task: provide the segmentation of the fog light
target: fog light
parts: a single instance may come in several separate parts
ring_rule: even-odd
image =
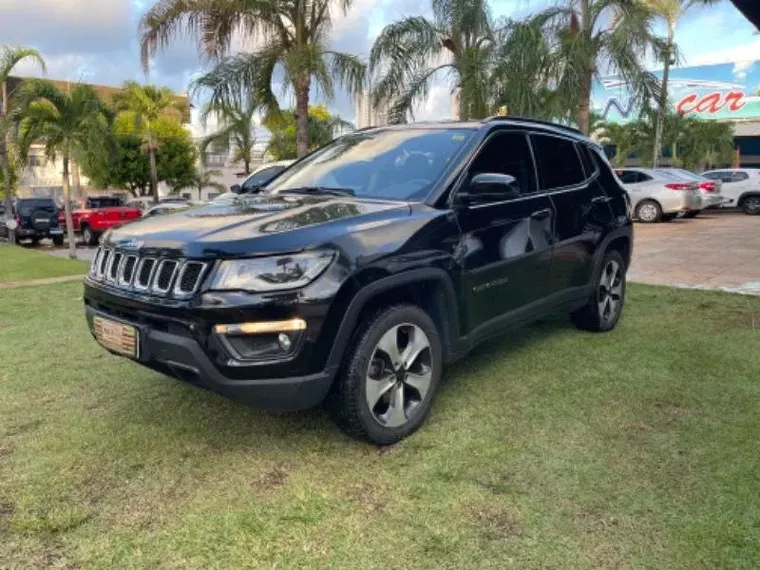
[[[292,346],[292,342],[290,338],[287,334],[281,333],[278,336],[278,343],[280,347],[283,351],[288,352]]]
[[[214,327],[216,334],[242,335],[255,334],[274,333],[282,331],[300,331],[306,329],[306,322],[302,319],[297,318],[285,321],[253,322],[226,325],[222,324],[217,325]]]

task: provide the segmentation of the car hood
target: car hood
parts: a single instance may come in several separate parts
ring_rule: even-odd
[[[410,216],[411,209],[408,203],[329,196],[305,196],[291,193],[271,196],[241,196],[227,203],[215,204],[171,214],[145,218],[110,231],[104,237],[103,244],[127,250],[139,250],[145,254],[152,253],[171,254],[198,258],[202,257],[260,255],[296,251],[328,243],[337,237],[360,230],[368,223],[375,228],[378,224],[389,223],[400,216]]]

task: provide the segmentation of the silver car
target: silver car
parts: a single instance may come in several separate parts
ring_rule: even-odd
[[[723,185],[722,180],[712,180],[706,177],[681,168],[661,168],[657,171],[674,176],[680,179],[688,180],[696,182],[699,186],[702,199],[702,203],[703,209],[714,208],[720,207],[726,199],[722,194],[721,190]],[[684,217],[694,217],[700,212],[695,211],[686,213]]]
[[[625,168],[614,171],[630,195],[634,216],[639,222],[650,223],[673,220],[679,213],[699,212],[703,208],[699,185],[695,182],[647,168]]]
[[[703,176],[723,183],[722,191],[725,201],[722,207],[739,207],[748,215],[760,215],[760,168],[730,168],[703,172]]]

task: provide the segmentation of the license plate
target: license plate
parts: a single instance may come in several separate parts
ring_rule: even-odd
[[[133,358],[138,358],[139,354],[139,337],[138,330],[133,326],[114,321],[97,316],[93,317],[93,331],[98,342],[106,348],[119,354]]]
[[[59,228],[55,228],[50,230],[50,234],[56,235],[57,234],[62,234],[63,232],[63,230]]]

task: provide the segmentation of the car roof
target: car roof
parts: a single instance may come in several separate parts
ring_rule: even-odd
[[[395,125],[368,127],[355,132],[366,132],[388,130],[394,130],[427,129],[431,130],[440,129],[466,129],[477,130],[490,127],[494,125],[503,125],[517,127],[529,127],[560,135],[569,136],[588,142],[592,141],[580,131],[573,127],[542,120],[515,116],[495,116],[480,120],[460,121],[452,120],[424,121]]]

